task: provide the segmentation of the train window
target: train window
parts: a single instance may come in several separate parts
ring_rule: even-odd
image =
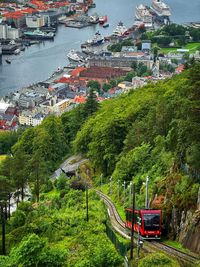
[[[158,214],[146,214],[142,215],[144,216],[144,226],[145,230],[159,230],[160,228],[160,215]]]

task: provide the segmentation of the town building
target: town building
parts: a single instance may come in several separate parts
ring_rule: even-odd
[[[144,64],[148,69],[152,69],[153,63],[154,63],[150,56],[145,56],[142,52],[142,54],[141,56],[135,55],[137,56],[122,56],[116,57],[112,56],[108,57],[95,56],[90,58],[88,61],[89,67],[101,67],[120,68],[131,68],[132,63],[135,62],[140,63],[140,62]]]
[[[0,39],[9,39],[14,40],[18,39],[21,35],[21,33],[19,29],[13,28],[12,27],[7,25],[8,24],[0,24]]]
[[[45,26],[45,25],[47,22],[47,16],[45,19],[45,16],[37,15],[30,15],[26,16],[26,26],[29,28],[39,28]]]
[[[28,111],[22,111],[19,116],[19,124],[21,125],[34,126],[34,127],[41,124],[41,123],[45,117],[45,115],[43,114],[39,114],[41,113],[35,114],[34,112]]]

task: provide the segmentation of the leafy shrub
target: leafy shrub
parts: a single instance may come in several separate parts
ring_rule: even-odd
[[[59,267],[63,266],[67,256],[66,251],[56,248],[48,248],[46,240],[41,238],[35,234],[32,234],[27,236],[23,239],[18,247],[12,249],[10,255],[13,267],[17,266],[28,267],[42,267],[46,266],[51,267]]]
[[[16,210],[13,214],[13,216],[11,220],[11,225],[15,228],[19,227],[24,225],[26,220],[26,216],[25,212],[24,212],[21,210]]]
[[[152,253],[143,258],[144,259],[139,260],[139,263],[138,267],[180,267],[180,265],[174,260],[170,258],[164,254],[160,253]]]

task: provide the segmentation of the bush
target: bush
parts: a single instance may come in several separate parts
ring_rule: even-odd
[[[51,180],[49,178],[48,180],[44,186],[43,191],[46,193],[51,192],[49,191],[53,190],[53,184]]]
[[[24,212],[25,212],[26,215],[32,211],[33,211],[33,208],[31,202],[25,201],[27,202],[22,201],[24,202],[20,202],[18,206],[18,210],[20,210]]]
[[[138,267],[180,267],[180,265],[174,260],[170,258],[164,254],[160,253],[153,253],[151,254],[150,254],[144,258],[140,260],[139,259],[139,263]]]
[[[22,211],[22,210],[18,210],[14,212],[13,215],[12,219],[11,220],[11,225],[15,228],[19,227],[24,225],[26,220],[26,216],[25,212]]]
[[[63,174],[61,174],[59,178],[57,180],[55,184],[56,188],[59,190],[67,189],[68,185],[66,176]]]
[[[35,234],[31,234],[31,235],[26,236],[21,242],[17,248],[13,248],[10,254],[12,264],[14,264],[11,266],[36,267],[36,266],[41,267],[45,266],[52,267],[59,267],[63,266],[65,261],[66,261],[66,251],[56,248],[49,248],[45,239],[41,238]]]

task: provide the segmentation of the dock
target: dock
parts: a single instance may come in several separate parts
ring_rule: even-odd
[[[91,24],[87,22],[85,22],[70,20],[72,21],[69,21],[65,22],[65,26],[67,27],[81,29],[85,27],[91,26]]]

